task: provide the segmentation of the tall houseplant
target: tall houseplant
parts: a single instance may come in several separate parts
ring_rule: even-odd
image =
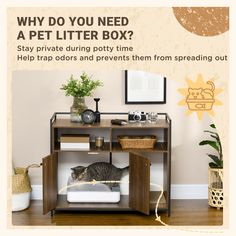
[[[73,98],[73,103],[70,109],[71,117],[71,121],[74,122],[81,122],[81,114],[87,107],[85,103],[85,97],[88,96],[92,96],[93,91],[98,87],[103,85],[101,81],[99,80],[94,80],[85,73],[81,74],[80,79],[74,79],[73,75],[72,74],[69,80],[68,80],[66,84],[62,84],[61,90],[64,90],[66,96],[72,96]]]
[[[200,146],[208,145],[212,147],[217,153],[217,155],[213,154],[207,154],[212,160],[213,161],[209,163],[209,166],[212,168],[223,168],[223,156],[222,147],[219,135],[218,134],[215,130],[216,130],[216,128],[214,124],[211,124],[210,126],[214,131],[209,130],[205,130],[204,132],[209,133],[211,138],[213,138],[213,140],[204,140],[199,143]]]
[[[203,131],[209,134],[212,139],[210,141],[209,139],[201,141],[199,144],[201,146],[208,145],[213,148],[216,152],[216,154],[206,154],[213,160],[209,163],[208,174],[208,202],[210,206],[219,208],[223,207],[223,152],[221,143],[220,138],[217,132],[216,133],[216,128],[214,124],[209,125],[211,126],[212,130],[207,130]]]

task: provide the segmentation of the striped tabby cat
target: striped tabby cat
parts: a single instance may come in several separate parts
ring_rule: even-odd
[[[73,180],[82,181],[94,181],[92,180],[101,181],[120,181],[123,172],[129,168],[128,166],[123,168],[118,168],[115,166],[109,163],[103,162],[96,162],[86,167],[82,166],[79,166],[71,168],[72,171],[71,176]],[[117,183],[109,183],[108,186],[113,187],[120,185]]]

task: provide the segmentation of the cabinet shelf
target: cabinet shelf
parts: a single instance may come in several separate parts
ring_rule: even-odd
[[[88,150],[77,150],[79,149],[72,150],[74,149],[68,150],[62,150],[61,151],[60,146],[61,145],[57,144],[54,150],[56,152],[99,152],[97,153],[102,152],[110,152],[110,142],[105,142],[102,148],[98,148],[96,147],[94,142],[91,142],[90,145],[90,149]]]
[[[155,148],[149,149],[122,149],[121,145],[117,142],[113,142],[112,145],[112,149],[110,149],[110,144],[109,142],[105,142],[102,148],[98,148],[96,147],[94,142],[90,143],[90,149],[88,150],[61,150],[59,146],[59,144],[57,144],[55,149],[53,150],[56,152],[128,152],[135,151],[137,152],[141,150],[143,152],[156,152],[167,153],[168,151],[166,142],[157,142],[154,147]]]
[[[129,196],[127,195],[121,195],[120,202],[116,203],[69,203],[67,200],[66,195],[58,195],[57,205],[55,209],[55,210],[62,211],[66,211],[70,210],[77,211],[124,211],[135,211],[129,207]],[[156,206],[157,197],[159,196],[160,192],[155,191],[151,191],[153,192],[150,192],[150,210],[154,210]],[[167,204],[164,195],[163,196],[160,201],[159,205],[158,210],[166,210],[167,208]]]
[[[155,148],[149,149],[151,148],[145,149],[122,149],[121,145],[117,142],[113,142],[112,145],[112,152],[130,152],[134,151],[136,152],[140,151],[145,152],[156,152],[167,153],[168,151],[167,147],[167,143],[165,142],[157,142],[154,147]]]
[[[85,124],[72,122],[68,119],[56,119],[52,125],[53,128],[73,128],[73,129],[77,128],[82,129],[95,128],[99,129],[104,128],[121,129],[125,129],[129,128],[130,129],[145,128],[149,129],[154,128],[169,128],[169,123],[164,119],[158,119],[158,121],[156,123],[140,122],[129,123],[123,126],[116,125],[112,125],[110,119],[102,119],[100,123],[89,124]]]

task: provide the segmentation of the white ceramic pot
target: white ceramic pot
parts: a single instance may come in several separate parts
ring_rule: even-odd
[[[15,211],[20,211],[25,209],[29,207],[30,203],[30,195],[31,193],[29,192],[25,192],[27,193],[12,194],[12,209],[13,213]]]

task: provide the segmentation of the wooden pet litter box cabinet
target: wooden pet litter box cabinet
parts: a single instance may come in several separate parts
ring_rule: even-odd
[[[167,212],[170,217],[171,209],[170,195],[171,167],[171,120],[167,113],[160,113],[157,123],[131,123],[121,126],[111,124],[111,120],[104,118],[113,115],[117,116],[122,115],[129,115],[126,113],[101,113],[102,117],[101,122],[89,125],[78,123],[72,123],[68,117],[69,113],[58,113],[54,113],[50,121],[50,143],[51,153],[47,157],[43,158],[43,214],[51,212],[52,217],[55,211],[136,211],[149,215],[151,211],[155,209],[156,203],[158,196],[158,192],[150,191],[150,166],[153,158],[163,158],[162,162],[163,166],[163,188],[164,192],[163,197],[160,202],[158,210]],[[84,152],[96,154],[103,153],[107,153],[110,163],[112,163],[112,154],[117,153],[128,153],[129,163],[129,195],[121,195],[119,203],[68,203],[65,195],[58,194],[58,158],[61,153],[71,152],[71,150],[60,150],[60,139],[61,135],[72,134],[87,134],[91,132],[93,134],[100,133],[104,134],[105,138],[105,142],[102,148],[96,148],[94,140],[90,140],[90,151],[72,151],[75,152]],[[153,148],[141,149],[122,149],[117,137],[120,135],[141,135],[139,134],[156,135],[158,138]]]

